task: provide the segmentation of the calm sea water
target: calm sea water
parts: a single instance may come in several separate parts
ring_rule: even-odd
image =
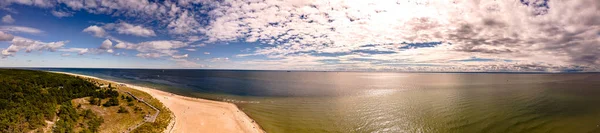
[[[254,119],[268,132],[305,132],[310,133],[323,132],[418,132],[505,133],[509,132],[538,133],[554,132],[559,133],[577,133],[600,132],[600,74],[513,74],[459,73],[375,73],[353,72],[296,72],[274,71],[227,71],[205,70],[146,70],[124,69],[42,69],[47,70],[68,72],[88,75],[155,88],[183,95],[218,100],[234,102],[245,112]]]

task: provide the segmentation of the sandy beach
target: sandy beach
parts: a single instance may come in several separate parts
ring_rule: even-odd
[[[231,103],[194,98],[177,95],[167,92],[145,87],[137,86],[129,84],[124,84],[129,87],[145,92],[158,99],[171,111],[174,113],[175,117],[174,126],[170,127],[164,132],[175,133],[262,133],[264,132],[255,121],[249,117],[235,105]],[[66,74],[103,80],[97,77],[61,72],[55,72]],[[118,84],[123,84],[125,83],[116,82],[108,80],[105,80],[111,82]]]

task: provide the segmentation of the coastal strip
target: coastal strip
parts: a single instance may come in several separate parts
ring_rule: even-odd
[[[160,110],[150,104],[142,99],[137,97],[133,94],[127,91],[126,93],[132,97],[136,100],[143,103],[151,108],[156,111],[156,113],[150,117],[145,117],[144,121],[140,122],[140,123],[133,126],[128,129],[129,130],[124,133],[129,133],[129,131],[132,131],[146,122],[155,122],[160,112]],[[170,125],[166,127],[170,127]],[[174,118],[173,116],[172,118]]]
[[[182,96],[167,92],[150,88],[106,80],[91,76],[69,73],[51,71],[53,72],[101,80],[124,85],[130,88],[145,92],[157,99],[175,115],[173,123],[175,125],[170,125],[165,132],[181,133],[204,132],[213,132],[242,133],[264,133],[265,131],[261,129],[259,125],[253,120],[238,108],[235,104],[231,103]]]

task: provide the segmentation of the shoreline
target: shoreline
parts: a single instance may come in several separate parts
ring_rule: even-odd
[[[174,116],[172,121],[173,125],[170,124],[164,131],[170,133],[211,132],[250,133],[264,133],[265,131],[252,119],[246,114],[238,108],[235,104],[226,102],[209,100],[178,95],[168,92],[147,87],[140,86],[108,80],[86,75],[65,72],[47,71],[48,72],[58,73],[89,78],[111,82],[117,84],[122,84],[130,88],[144,92],[159,100],[162,104],[170,110]]]

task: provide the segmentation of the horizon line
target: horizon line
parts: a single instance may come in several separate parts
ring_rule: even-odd
[[[141,70],[204,70],[227,71],[272,71],[295,72],[378,72],[401,73],[504,73],[511,74],[509,73],[516,74],[575,74],[596,73],[600,73],[600,71],[565,71],[555,72],[533,71],[402,71],[380,70],[312,70],[278,69],[231,69],[209,68],[112,68],[90,67],[0,67],[0,69],[125,69],[136,70],[134,69]]]

